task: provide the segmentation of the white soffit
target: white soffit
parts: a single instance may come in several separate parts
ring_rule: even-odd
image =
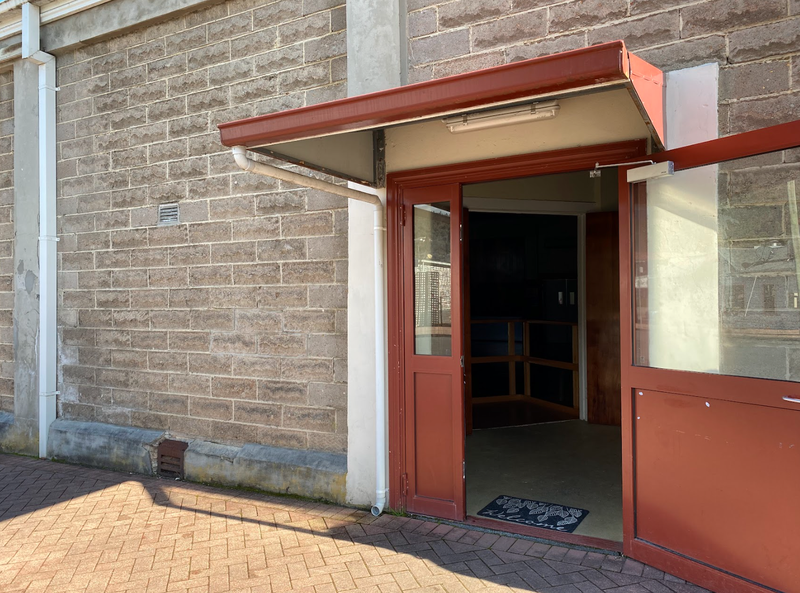
[[[554,119],[452,135],[440,119],[387,128],[385,132],[386,148],[386,171],[392,172],[532,153],[630,140],[650,138],[650,132],[628,90],[622,88],[559,99],[560,111]]]
[[[345,174],[353,181],[364,180],[372,180],[374,176],[373,150],[374,146],[373,132],[369,130],[364,130],[270,145],[256,150],[265,153],[271,151],[280,155],[286,160],[298,164],[313,163],[315,168],[327,169]]]

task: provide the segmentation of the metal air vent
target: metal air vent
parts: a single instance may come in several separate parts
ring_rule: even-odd
[[[176,203],[169,203],[167,204],[160,204],[158,210],[158,225],[173,225],[179,223],[179,205]]]
[[[183,479],[184,475],[184,457],[185,451],[188,447],[188,443],[180,441],[166,439],[158,444],[158,474],[165,477]]]

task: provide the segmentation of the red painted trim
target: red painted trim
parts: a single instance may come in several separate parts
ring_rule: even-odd
[[[564,544],[584,546],[617,553],[623,553],[623,546],[621,542],[599,538],[559,532],[547,529],[518,525],[509,522],[480,517],[467,516],[465,523],[489,529],[511,533]]]
[[[402,229],[400,225],[400,208],[403,188],[454,183],[471,183],[517,177],[592,169],[597,162],[608,163],[639,159],[646,154],[646,142],[641,140],[623,142],[532,154],[392,173],[387,176],[387,227],[388,361],[389,465],[389,507],[403,511],[406,507],[405,495],[401,491],[401,481],[406,465],[403,435],[405,434],[403,394],[405,377],[404,356],[403,310]]]
[[[634,90],[631,94],[634,101],[640,104],[647,116],[647,124],[658,139],[665,140],[664,130],[665,126],[665,89],[663,72],[637,56],[633,54],[628,54],[630,65],[630,78]]]
[[[638,59],[631,61],[623,41],[613,42],[541,57],[443,78],[261,116],[219,124],[222,144],[229,146],[241,145],[253,147],[386,125],[528,98],[569,92],[615,83],[630,85],[633,75],[632,68],[638,69],[646,65],[646,77],[656,68]],[[648,112],[653,108],[649,97],[644,103]]]
[[[781,380],[775,380],[706,373],[671,370],[648,367],[632,366],[629,373],[631,387],[667,393],[676,393],[713,400],[714,399],[797,411],[797,405],[783,400],[784,395],[800,399],[800,383]]]
[[[652,155],[649,157],[658,162],[670,160],[674,162],[676,170],[680,170],[742,158],[800,146],[800,119],[790,122],[722,138],[692,145]]]
[[[643,540],[636,539],[626,544],[625,554],[665,572],[671,574],[715,592],[736,593],[776,593],[774,589],[767,588],[692,560],[688,558],[661,548]]]
[[[389,461],[388,477],[389,493],[389,507],[393,509],[404,509],[406,505],[406,495],[402,478],[406,464],[402,435],[406,433],[404,400],[401,396],[404,380],[405,372],[404,355],[403,292],[402,245],[402,231],[399,206],[400,192],[389,190],[387,194],[387,315],[388,341],[388,361],[387,370],[389,401],[388,399]]]
[[[626,179],[627,167],[620,167],[618,171],[619,201],[619,242],[620,312],[621,407],[622,461],[623,527],[623,536],[624,554],[631,555],[630,545],[635,536],[635,506],[634,445],[635,441],[633,415],[633,406],[634,402],[629,375],[633,358],[632,351],[632,319],[631,280],[632,276],[631,257],[631,238],[630,189]]]
[[[556,173],[593,169],[597,163],[604,165],[638,159],[646,155],[646,140],[630,140],[613,143],[564,149],[498,158],[390,173],[388,178],[407,187],[425,186],[452,182],[467,183],[475,183]]]

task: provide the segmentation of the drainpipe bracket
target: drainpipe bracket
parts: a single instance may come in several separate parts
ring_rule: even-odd
[[[52,391],[50,392],[40,392],[40,397],[45,397],[47,398],[56,397],[62,393],[59,391]]]
[[[40,241],[47,241],[58,242],[60,241],[60,237],[48,235],[42,235],[38,237]]]

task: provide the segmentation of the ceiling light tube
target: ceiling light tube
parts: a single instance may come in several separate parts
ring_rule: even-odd
[[[477,130],[550,119],[556,117],[560,108],[557,101],[546,101],[507,108],[459,115],[448,117],[442,120],[448,128],[451,133],[459,133]]]

